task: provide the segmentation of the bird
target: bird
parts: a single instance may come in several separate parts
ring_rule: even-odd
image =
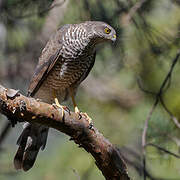
[[[82,81],[87,77],[93,66],[95,62],[96,52],[96,45],[107,41],[112,42],[116,42],[116,32],[113,27],[106,23],[101,21],[87,21],[77,24],[67,24],[58,29],[50,38],[42,52],[40,56],[29,86],[28,91],[28,96],[35,98],[47,103],[52,104],[54,103],[57,107],[62,109],[62,115],[66,107],[60,104],[71,97],[74,108],[75,113],[80,114],[80,111],[76,103],[75,98],[76,93],[79,86]],[[26,122],[23,127],[23,130],[17,141],[17,145],[19,146],[14,158],[14,166],[16,170],[20,169],[27,171],[32,168],[35,162],[38,153],[40,149],[44,150],[47,141],[48,131],[48,127],[41,125],[33,123],[33,124]]]

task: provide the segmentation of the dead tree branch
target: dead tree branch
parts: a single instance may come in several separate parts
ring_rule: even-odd
[[[159,91],[156,93],[154,93],[156,96],[154,103],[146,119],[142,135],[142,149],[143,157],[144,175],[144,180],[146,180],[146,172],[145,174],[146,166],[146,153],[145,149],[146,143],[146,137],[148,126],[149,120],[150,120],[153,113],[159,102],[160,102],[163,107],[168,113],[173,120],[173,121],[178,128],[179,128],[179,123],[176,118],[175,120],[174,117],[170,111],[166,107],[162,97],[163,93],[169,88],[171,79],[172,73],[174,69],[174,68],[178,61],[180,56],[180,50],[179,50],[172,62],[170,69],[161,85]],[[153,93],[151,92],[148,92],[151,94]],[[148,93],[147,91],[145,92]]]
[[[70,140],[72,140],[81,147],[82,147],[94,157],[96,165],[102,172],[106,180],[130,180],[125,163],[122,158],[117,148],[113,145],[106,139],[103,136],[95,127],[89,127],[89,123],[85,115],[82,112],[82,118],[79,119],[79,117],[76,113],[70,112],[65,112],[64,118],[62,117],[61,110],[57,108],[52,105],[41,102],[32,98],[29,98],[22,95],[17,91],[12,89],[7,89],[0,85],[0,112],[5,115],[9,119],[13,120],[14,123],[19,122],[24,122],[37,123],[53,128],[70,136]]]

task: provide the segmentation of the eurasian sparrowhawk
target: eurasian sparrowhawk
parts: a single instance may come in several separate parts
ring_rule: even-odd
[[[43,50],[31,81],[29,86],[28,95],[32,97],[40,99],[45,102],[49,103],[53,103],[55,101],[56,105],[62,108],[64,107],[59,104],[59,101],[61,103],[66,100],[67,100],[69,96],[72,98],[73,103],[76,113],[80,113],[76,105],[74,98],[78,87],[81,82],[86,78],[93,66],[95,61],[96,52],[95,51],[95,46],[100,43],[107,41],[116,41],[116,33],[114,29],[109,25],[103,22],[93,21],[88,21],[83,23],[77,24],[68,24],[58,29],[56,33],[52,36]],[[17,142],[19,147],[14,159],[14,164],[16,169],[21,169],[21,168],[25,171],[29,170],[33,165],[34,163],[40,148],[43,150],[46,144],[48,132],[48,128],[44,126],[36,124],[32,124],[26,123],[24,129]]]

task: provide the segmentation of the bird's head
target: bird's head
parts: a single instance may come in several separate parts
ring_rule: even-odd
[[[91,25],[91,29],[93,34],[93,39],[95,40],[96,44],[99,43],[106,41],[110,41],[115,42],[116,40],[116,31],[109,25],[103,22],[98,21],[94,21]]]

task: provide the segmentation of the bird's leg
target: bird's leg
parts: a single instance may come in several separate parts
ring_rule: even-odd
[[[72,101],[74,108],[75,113],[78,113],[79,115],[80,111],[81,110],[79,110],[75,101],[74,95],[70,89],[71,92],[70,95],[72,99]]]
[[[81,113],[78,107],[77,106],[74,96],[74,93],[72,88],[69,88],[69,93],[72,99],[72,101],[74,108],[75,113],[77,113],[80,117],[81,119]],[[84,116],[88,119],[89,125],[90,123],[92,127],[92,119],[86,114],[88,113],[83,113],[83,115],[86,115]]]
[[[62,114],[62,118],[64,118],[64,110],[67,110],[67,108],[69,112],[69,110],[66,106],[60,105],[60,104],[57,98],[56,92],[53,88],[53,95],[55,103],[55,105],[61,109]]]

